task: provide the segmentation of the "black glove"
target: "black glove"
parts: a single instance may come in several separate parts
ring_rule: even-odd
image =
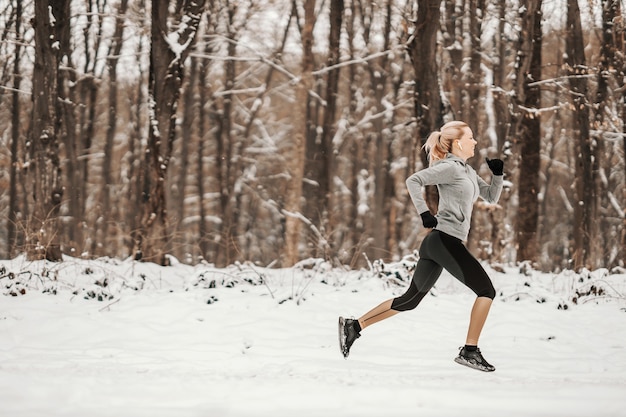
[[[438,225],[438,220],[429,212],[431,211],[426,211],[420,214],[420,215],[422,219],[423,225],[426,228],[433,228]]]
[[[499,176],[503,175],[503,169],[504,163],[502,160],[498,159],[492,159],[486,158],[486,161],[490,169],[494,175]]]

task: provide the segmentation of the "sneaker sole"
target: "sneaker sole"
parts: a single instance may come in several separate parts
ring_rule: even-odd
[[[345,320],[343,317],[339,317],[338,326],[338,335],[340,351],[345,360],[349,356],[345,353],[346,337],[344,329],[345,327]]]
[[[458,357],[453,360],[457,363],[473,369],[485,372],[491,372],[495,371],[495,368],[487,368],[483,366],[474,364],[470,362],[469,362],[464,359],[460,357]]]

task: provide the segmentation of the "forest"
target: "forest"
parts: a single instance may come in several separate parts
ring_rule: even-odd
[[[372,262],[397,260],[417,250],[426,232],[406,190],[405,178],[428,164],[422,147],[429,133],[451,120],[463,120],[471,126],[478,142],[476,156],[468,161],[487,182],[491,177],[484,158],[502,158],[505,163],[505,189],[497,205],[476,202],[468,244],[472,254],[494,266],[520,264],[547,271],[571,269],[623,268],[626,257],[626,56],[624,6],[620,0],[243,0],[0,0],[0,259],[25,254],[30,258],[62,262],[63,256],[130,258],[167,265],[174,259],[193,265],[203,261],[220,267],[247,261],[267,267],[289,267],[315,257],[354,269]],[[424,191],[434,213],[438,194],[430,188]]]

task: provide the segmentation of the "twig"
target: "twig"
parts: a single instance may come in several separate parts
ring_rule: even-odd
[[[262,281],[265,286],[270,293],[272,299],[275,299],[274,293],[273,292],[269,286],[266,279],[265,279],[264,275],[259,273],[254,267],[254,265],[250,264],[249,263],[248,267],[261,278]]]
[[[121,300],[121,298],[116,299],[114,302],[113,302],[105,306],[98,310],[100,311],[98,312],[102,312],[103,310],[108,309],[114,304],[115,304]]]

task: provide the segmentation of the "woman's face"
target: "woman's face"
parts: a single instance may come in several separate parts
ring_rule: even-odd
[[[468,127],[465,127],[463,136],[458,140],[457,140],[453,146],[454,154],[465,160],[473,156],[477,142],[474,138],[472,130]]]

